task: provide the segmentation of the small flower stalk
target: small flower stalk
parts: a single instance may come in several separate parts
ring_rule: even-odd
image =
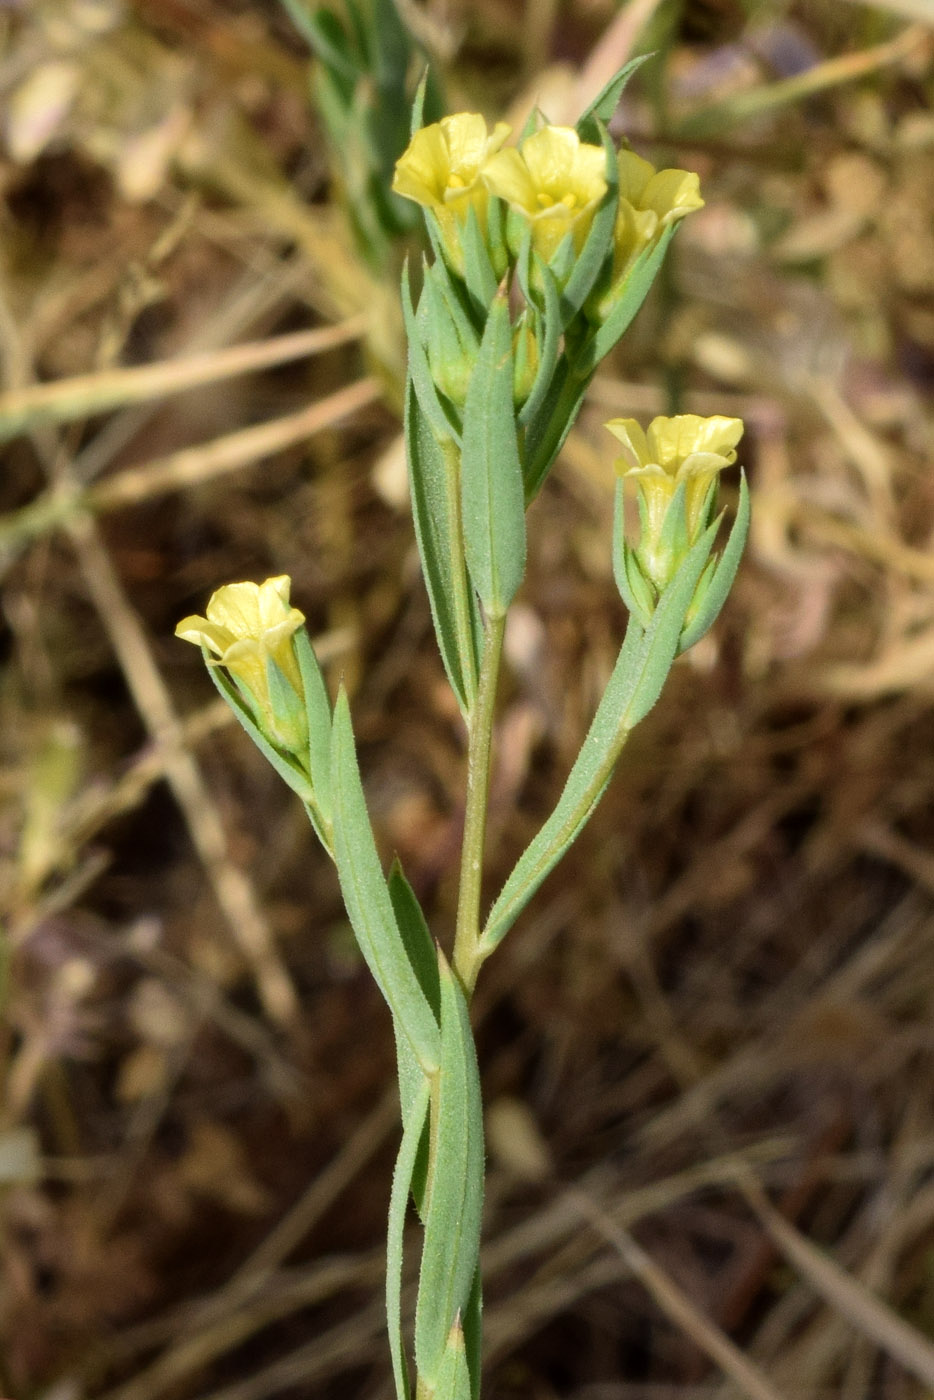
[[[628,417],[606,424],[618,441],[616,511],[607,549],[630,617],[615,666],[558,802],[484,914],[481,893],[498,678],[507,616],[526,574],[526,510],[548,477],[596,370],[639,310],[677,227],[703,203],[696,174],[661,169],[609,140],[607,125],[636,61],[617,75],[573,129],[535,120],[514,145],[507,126],[466,112],[421,125],[423,91],[416,100],[415,129],[395,168],[394,193],[422,207],[434,256],[401,282],[408,342],[405,430],[414,524],[440,655],[465,722],[469,760],[454,937],[433,934],[398,862],[384,872],[368,815],[347,697],[341,688],[333,706],[285,576],[220,588],[200,615],[180,622],[177,635],[202,647],[213,680],[251,737],[301,799],[335,866],[357,943],[389,1010],[396,1041],[402,1132],[388,1209],[386,1304],[396,1400],[477,1400],[482,1353],[482,1293],[479,1269],[484,1177],[483,1108],[469,1005],[480,970],[589,819],[610,779],[630,732],[651,710],[679,653],[698,640],[720,612],[736,572],[749,524],[749,492],[741,479],[736,519],[718,548],[720,474],[735,463],[744,424],[732,417],[658,417],[645,429]],[[410,1204],[420,1219],[420,1258],[414,1328],[402,1314],[402,1277]],[[634,499],[638,528],[624,531],[625,497]]]

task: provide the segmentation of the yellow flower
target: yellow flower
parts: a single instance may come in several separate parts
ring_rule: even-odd
[[[590,227],[596,207],[606,191],[606,156],[601,147],[581,143],[574,128],[546,126],[523,141],[519,149],[510,148],[491,156],[483,168],[482,177],[490,192],[504,199],[531,224],[533,247],[545,262],[549,262],[568,233],[572,235],[575,252],[580,251]]]
[[[598,320],[605,320],[617,297],[620,285],[642,251],[661,237],[665,229],[704,205],[697,173],[674,168],[657,171],[651,163],[630,150],[621,150],[618,155],[619,201],[614,231],[613,261],[608,290],[605,282],[593,309]]]
[[[652,582],[660,589],[665,586],[677,566],[662,541],[662,531],[669,506],[680,483],[685,483],[685,518],[688,544],[695,542],[706,522],[704,504],[711,485],[722,470],[736,461],[736,446],[745,429],[741,419],[718,416],[707,418],[688,414],[671,417],[656,417],[646,431],[633,419],[614,419],[605,425],[624,446],[624,454],[613,464],[621,477],[637,481],[642,506],[643,532],[637,552]]]
[[[487,188],[481,178],[481,171],[489,157],[499,150],[511,129],[506,122],[497,122],[491,133],[482,114],[461,113],[449,116],[416,132],[406,150],[397,162],[392,187],[394,192],[429,209],[437,219],[446,248],[457,271],[464,272],[459,229],[466,220],[470,209],[474,208],[482,233],[486,232]]]
[[[254,701],[258,719],[277,745],[297,752],[303,743],[303,685],[292,637],[305,621],[304,614],[289,604],[291,581],[288,576],[277,576],[262,583],[244,582],[223,586],[212,594],[206,609],[207,617],[189,616],[176,626],[176,636],[214,652],[210,664],[222,666],[243,686]],[[284,714],[282,703],[274,705],[270,689],[269,662],[280,671],[297,703],[286,705],[291,714]]]

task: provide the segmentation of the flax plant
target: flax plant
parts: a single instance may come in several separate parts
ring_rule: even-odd
[[[336,869],[358,945],[390,1009],[397,1044],[402,1136],[390,1196],[385,1294],[397,1400],[476,1400],[480,1388],[482,1298],[478,1264],[484,1179],[483,1113],[469,1006],[480,971],[594,811],[631,731],[655,704],[675,658],[707,631],[724,604],[745,542],[750,502],[742,479],[735,521],[720,550],[719,474],[734,462],[743,424],[735,418],[661,417],[647,427],[619,418],[607,425],[620,444],[615,517],[607,532],[615,577],[630,616],[617,661],[555,809],[520,858],[484,917],[481,890],[498,675],[508,611],[524,579],[527,508],[550,473],[597,366],[619,340],[642,304],[680,221],[702,204],[696,174],[655,168],[628,150],[617,152],[605,129],[634,64],[620,72],[573,128],[553,127],[536,114],[515,146],[506,146],[507,128],[466,112],[423,126],[422,94],[416,101],[409,147],[396,163],[393,190],[423,208],[433,254],[419,270],[417,299],[407,270],[402,278],[402,304],[408,339],[405,429],[414,524],[441,657],[468,731],[469,761],[454,940],[435,939],[398,861],[386,875],[378,857],[357,762],[348,698],[341,686],[333,706],[286,578],[228,585],[214,593],[204,618],[186,617],[177,634],[201,645],[214,682],[250,735],[301,800]],[[411,1337],[400,1306],[405,1227],[410,1200],[421,1222],[418,1291]],[[633,493],[639,522],[634,536],[625,530],[625,497]]]

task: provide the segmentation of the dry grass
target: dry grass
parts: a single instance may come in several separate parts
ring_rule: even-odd
[[[609,416],[682,407],[744,415],[756,513],[748,561],[717,632],[682,663],[582,839],[487,970],[477,998],[491,1165],[484,1237],[491,1398],[913,1400],[934,1394],[934,414],[934,19],[925,0],[871,6],[728,0],[632,4],[463,1],[428,10],[429,32],[450,56],[452,101],[522,105],[534,87],[559,119],[641,40],[665,55],[625,107],[636,147],[700,169],[708,208],[681,232],[670,272],[601,380],[533,517],[529,580],[511,630],[492,818],[490,891],[551,806],[610,666],[624,620],[609,572]],[[331,672],[350,684],[367,786],[386,851],[398,850],[439,931],[449,930],[463,788],[464,739],[434,651],[400,480],[393,374],[400,360],[392,288],[376,287],[355,262],[329,194],[300,45],[273,4],[38,1],[0,14],[0,88],[7,95],[0,264],[0,566],[3,570],[0,861],[6,1003],[0,1035],[0,1389],[11,1397],[234,1400],[390,1394],[380,1292],[382,1232],[396,1129],[389,1024],[352,948],[334,877],[290,797],[212,699],[196,657],[172,639],[173,623],[223,580],[288,572]]]

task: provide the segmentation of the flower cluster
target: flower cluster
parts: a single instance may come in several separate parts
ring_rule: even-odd
[[[418,130],[396,165],[393,191],[421,205],[435,221],[447,261],[456,273],[464,275],[464,229],[469,217],[475,217],[482,236],[488,238],[490,197],[501,200],[507,208],[506,240],[511,258],[515,260],[528,233],[532,248],[545,265],[554,266],[562,249],[562,264],[581,253],[597,211],[609,192],[608,156],[603,147],[583,141],[575,128],[547,125],[525,137],[517,146],[503,146],[511,128],[499,121],[490,132],[482,115],[461,112]],[[679,169],[658,170],[636,154],[626,149],[618,153],[615,180],[618,186],[615,223],[603,290],[587,310],[604,319],[638,253],[659,240],[667,227],[702,205],[697,174]]]

